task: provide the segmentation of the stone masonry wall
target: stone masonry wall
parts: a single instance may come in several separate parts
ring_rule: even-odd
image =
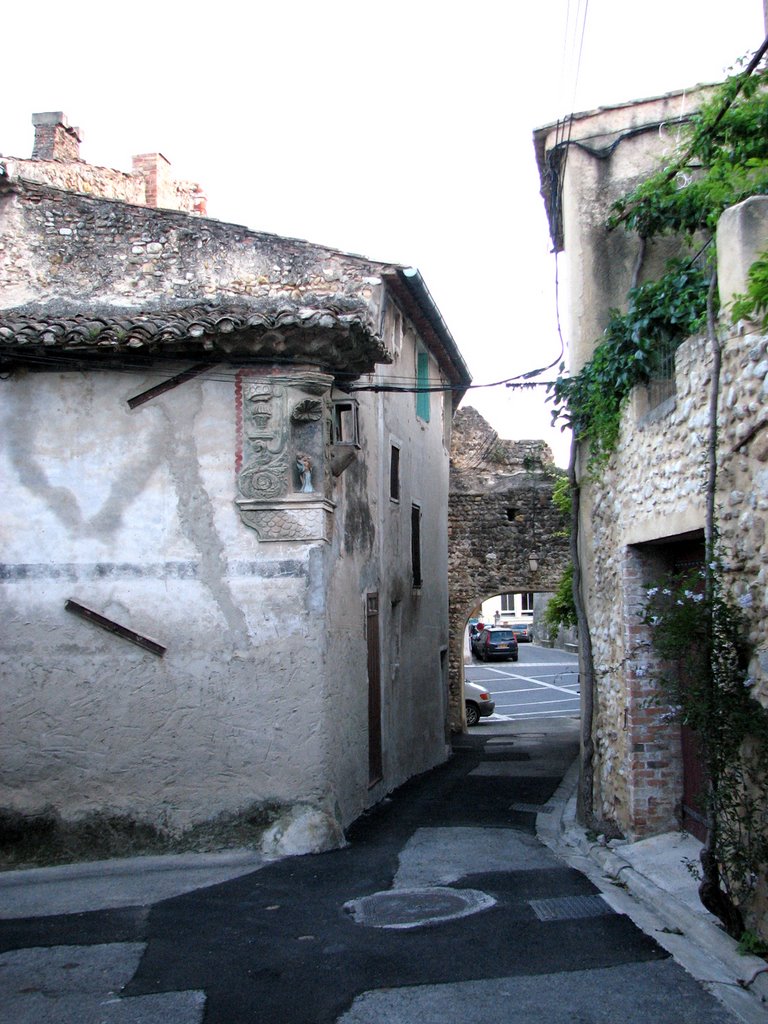
[[[166,210],[153,209],[26,185],[0,196],[0,214],[5,222],[0,244],[0,265],[2,269],[2,306],[10,307],[54,297],[59,301],[76,300],[81,309],[85,304],[130,306],[170,300],[201,302],[223,297],[285,297],[294,302],[307,292],[315,296],[342,294],[368,299],[378,294],[381,266],[300,241],[278,237],[237,226]]]
[[[594,732],[596,748],[596,810],[632,835],[648,835],[678,827],[682,784],[678,724],[666,720],[663,708],[653,706],[647,635],[638,615],[648,588],[666,568],[645,545],[703,530],[706,477],[706,451],[711,358],[705,338],[693,338],[679,348],[676,360],[676,398],[654,414],[639,415],[639,394],[625,415],[619,446],[600,482],[583,481],[584,511],[582,553],[588,564],[587,601],[599,697]],[[768,448],[763,410],[768,388],[768,340],[762,335],[747,332],[742,328],[730,333],[724,345],[719,417],[717,514],[727,573],[734,597],[745,606],[756,651],[752,668],[757,694],[768,701],[768,615],[766,510],[768,506]],[[617,630],[617,608],[623,625]]]
[[[496,594],[517,591],[550,592],[555,589],[568,562],[568,540],[561,536],[565,525],[552,500],[552,489],[556,478],[548,445],[541,441],[501,441],[475,409],[468,408],[458,412],[454,419],[449,514],[450,727],[459,732],[463,722],[463,643],[467,619],[483,600]]]
[[[33,160],[9,159],[4,161],[10,179],[19,178],[67,191],[140,205],[146,205],[146,190],[144,178],[114,169],[94,166],[81,161]]]

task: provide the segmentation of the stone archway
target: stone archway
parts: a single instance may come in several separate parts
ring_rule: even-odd
[[[570,559],[565,524],[552,499],[553,485],[562,472],[555,469],[549,447],[544,441],[502,441],[476,409],[463,408],[454,417],[449,504],[449,726],[452,733],[463,730],[464,629],[468,618],[483,599],[494,594],[523,591],[554,592]]]

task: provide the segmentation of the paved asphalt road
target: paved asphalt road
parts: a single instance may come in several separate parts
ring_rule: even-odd
[[[577,720],[552,718],[542,721],[502,721],[457,738],[452,760],[407,784],[351,828],[348,847],[330,853],[285,859],[228,881],[133,907],[0,921],[0,1024],[384,1024],[736,1024],[735,1018],[673,961],[652,935],[644,934],[581,873],[565,864],[535,836],[536,811],[544,812],[577,748]],[[373,926],[399,922],[380,910],[379,920],[350,912],[350,902],[378,893],[394,896],[407,928]],[[468,916],[428,923],[428,914],[480,893],[485,908]]]
[[[487,688],[497,703],[493,718],[481,719],[478,728],[495,721],[528,719],[579,715],[579,692],[578,659],[576,655],[523,642],[519,647],[519,661],[479,661],[473,657],[472,663],[465,666],[466,678]]]

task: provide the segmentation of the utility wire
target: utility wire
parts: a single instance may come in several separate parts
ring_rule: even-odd
[[[350,378],[349,390],[368,392],[400,392],[409,394],[451,392],[461,392],[505,386],[523,389],[546,386],[554,382],[526,380],[530,376],[530,372],[488,383],[465,385],[452,384],[415,386],[413,376],[403,375],[387,377],[386,382],[354,383],[360,377]],[[157,373],[159,368],[157,363],[123,363],[111,361],[100,362],[74,356],[39,355],[26,350],[17,364],[32,368],[78,371],[82,370],[93,371],[105,370],[136,376]],[[232,384],[242,370],[263,365],[259,363],[245,363],[229,368],[222,364],[205,372],[205,380]],[[7,369],[0,372],[0,380],[7,380],[11,375]],[[9,369],[13,368],[13,354],[7,353]],[[173,361],[182,364],[187,362],[180,356]],[[336,382],[343,382],[343,375],[336,374]],[[293,364],[287,361],[283,364],[288,370]],[[271,365],[281,365],[275,361],[270,360]],[[210,353],[206,361],[210,363]],[[531,371],[536,374],[542,371]]]

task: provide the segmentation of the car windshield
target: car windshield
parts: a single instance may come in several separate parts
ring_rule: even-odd
[[[514,632],[510,629],[494,629],[490,631],[491,642],[508,641],[514,639]]]

